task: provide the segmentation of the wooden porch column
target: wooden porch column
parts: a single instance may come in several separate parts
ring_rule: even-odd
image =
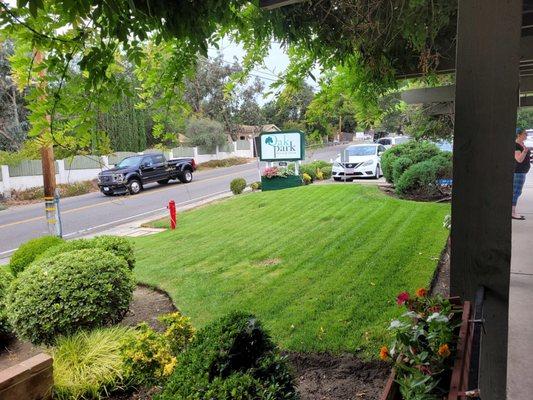
[[[458,295],[467,300],[473,300],[477,287],[482,284],[486,289],[485,309],[484,313],[486,334],[482,338],[480,382],[481,396],[484,400],[504,400],[506,396],[508,313],[511,247],[511,207],[514,142],[518,101],[519,58],[522,0],[459,0],[456,75],[454,158],[454,176],[452,216],[451,295]]]

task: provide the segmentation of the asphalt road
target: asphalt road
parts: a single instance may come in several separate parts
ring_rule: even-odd
[[[186,184],[172,182],[165,186],[154,184],[147,185],[144,191],[134,196],[130,195],[107,197],[98,192],[91,193],[61,200],[61,212],[63,227],[63,234],[65,238],[79,237],[89,233],[95,233],[137,219],[146,218],[162,212],[170,200],[174,200],[178,206],[202,200],[228,191],[231,180],[237,177],[243,177],[249,182],[260,180],[257,162],[248,164],[199,172],[194,174],[193,182]],[[44,217],[44,207],[43,203],[12,207],[0,212],[0,258],[6,257],[21,244],[30,239],[47,234],[47,230]],[[312,160],[319,159],[329,161],[337,155],[345,146],[334,146],[307,152],[307,159]]]

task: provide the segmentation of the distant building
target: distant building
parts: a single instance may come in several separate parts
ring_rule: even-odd
[[[238,125],[236,131],[236,135],[238,140],[244,140],[256,137],[262,132],[275,132],[281,130],[276,125],[272,124],[267,124],[263,125]]]

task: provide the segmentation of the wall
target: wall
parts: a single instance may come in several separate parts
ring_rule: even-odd
[[[0,371],[0,399],[5,400],[42,400],[51,398],[51,393],[53,385],[53,361],[51,357],[42,353],[29,359],[4,370]]]
[[[241,157],[252,158],[253,154],[251,140],[240,141],[225,145],[221,148],[209,149],[194,147],[180,147],[164,151],[155,149],[149,149],[142,153],[120,152],[106,156],[76,156],[68,159],[56,161],[56,183],[65,184],[96,179],[99,172],[112,167],[122,159],[135,154],[146,154],[156,152],[164,152],[168,158],[193,158],[197,164],[208,161],[233,157]],[[16,166],[0,165],[0,195],[8,197],[12,190],[22,190],[42,186],[41,160],[26,160]]]

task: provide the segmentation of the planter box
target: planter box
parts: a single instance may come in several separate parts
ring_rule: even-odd
[[[470,364],[472,355],[473,329],[470,319],[471,307],[471,302],[465,301],[462,305],[457,297],[449,300],[461,308],[462,306],[462,313],[457,348],[457,352],[452,370],[448,400],[461,400],[465,399],[465,392],[468,391],[468,384]],[[380,400],[404,400],[399,390],[399,386],[395,380],[395,371],[393,370],[387,381],[382,395]]]
[[[42,353],[9,368],[0,371],[0,399],[5,400],[43,400],[50,399],[52,394],[53,380],[53,361],[51,357]]]
[[[269,178],[261,177],[261,190],[263,191],[276,190],[288,188],[297,187],[302,185],[302,181],[300,176],[295,176],[291,175],[284,178],[278,177]]]

